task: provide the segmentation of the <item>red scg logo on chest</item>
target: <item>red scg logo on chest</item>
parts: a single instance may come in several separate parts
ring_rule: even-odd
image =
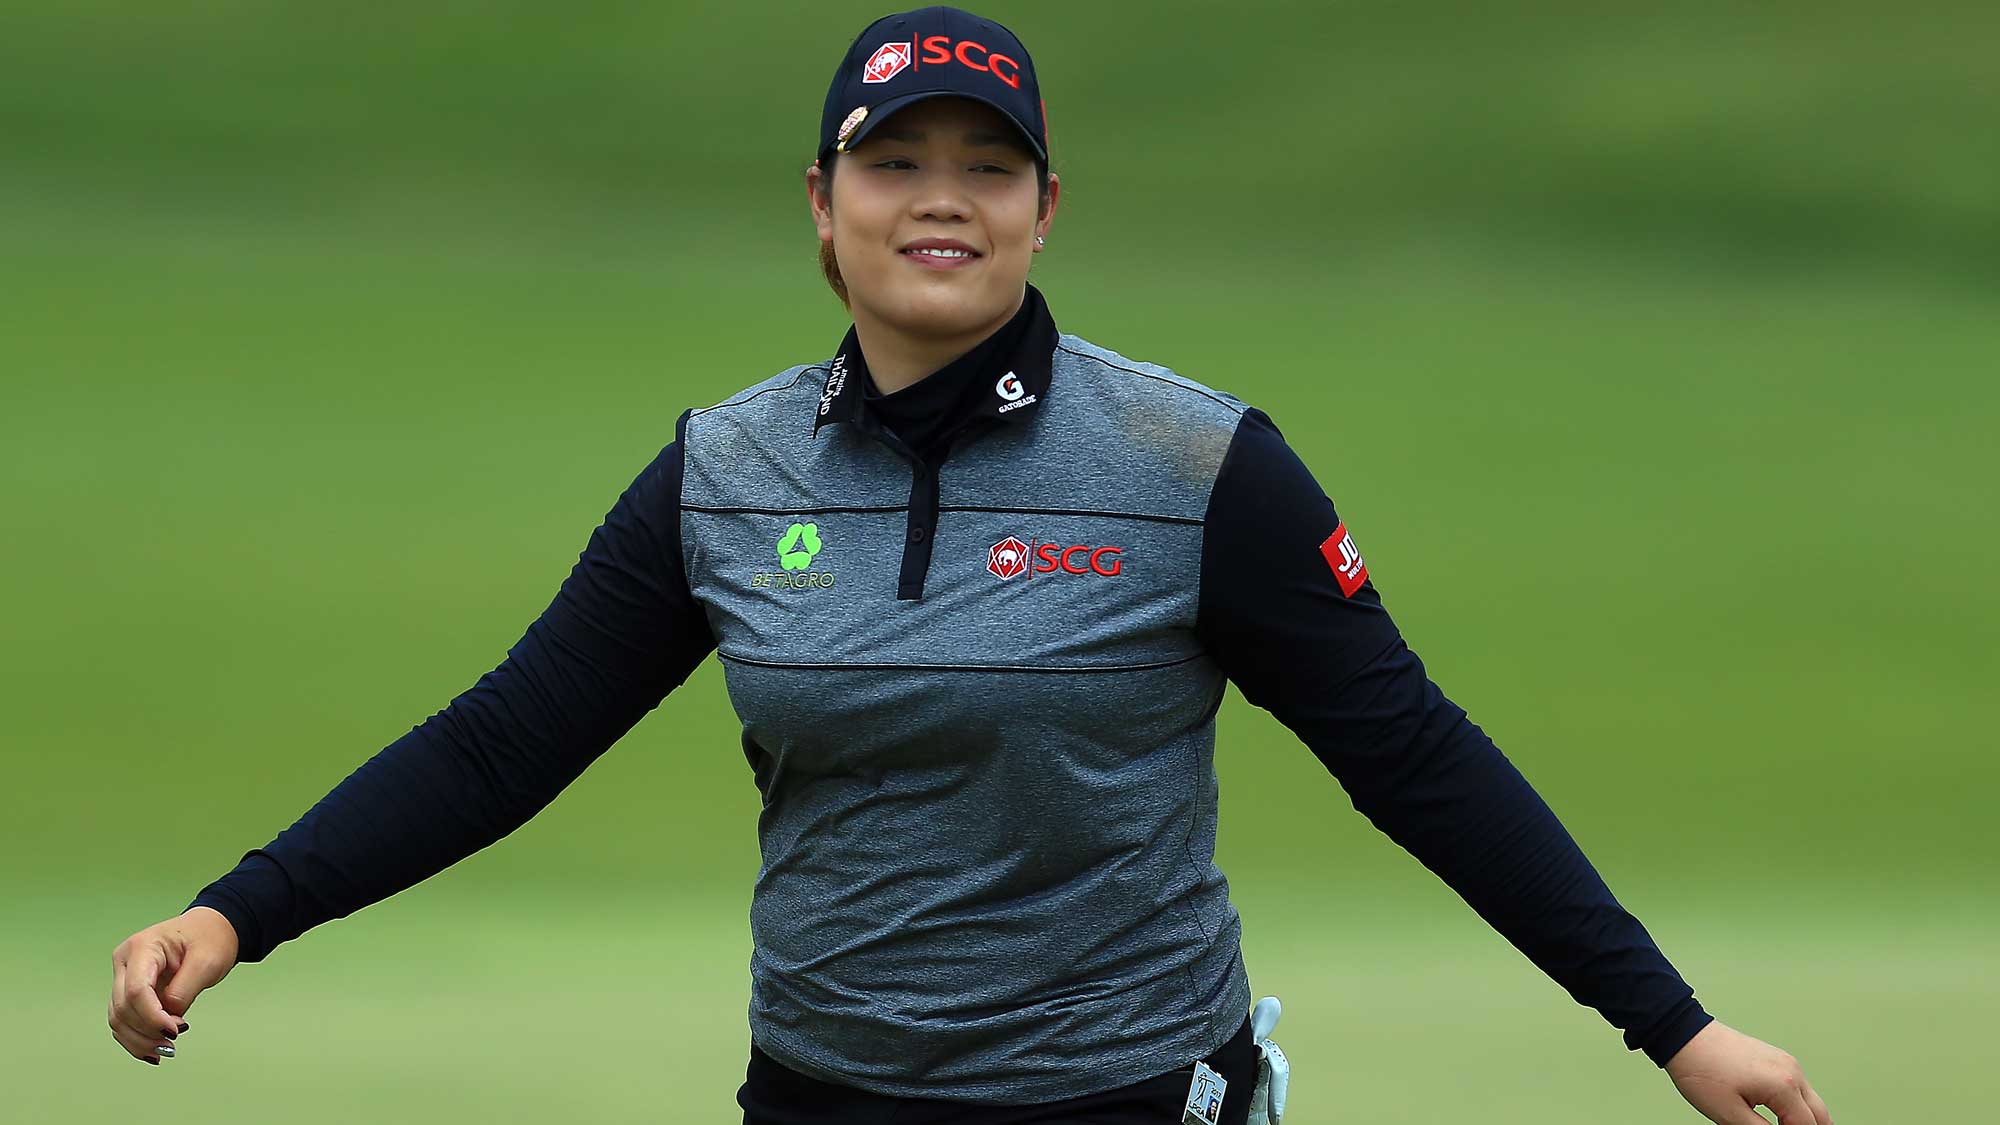
[[[1122,548],[1114,546],[1069,545],[1032,539],[1025,543],[1017,537],[1010,536],[989,546],[986,569],[1002,582],[1024,574],[1031,578],[1037,575],[1058,573],[1115,577],[1122,573]]]

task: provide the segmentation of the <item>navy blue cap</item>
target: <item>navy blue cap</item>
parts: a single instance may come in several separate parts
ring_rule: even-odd
[[[883,17],[869,25],[851,45],[834,75],[823,110],[818,156],[845,151],[901,107],[932,97],[962,95],[991,105],[1018,126],[1036,157],[1047,162],[1046,112],[1029,55],[1017,37],[1002,25],[956,8],[935,6]]]

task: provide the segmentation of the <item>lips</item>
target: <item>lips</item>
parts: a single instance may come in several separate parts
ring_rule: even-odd
[[[925,265],[960,265],[977,259],[983,256],[971,246],[959,240],[940,238],[925,238],[916,240],[904,245],[899,252],[904,256]]]

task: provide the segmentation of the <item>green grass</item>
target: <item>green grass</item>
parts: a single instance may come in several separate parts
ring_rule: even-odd
[[[126,1059],[101,1025],[102,953],[145,904],[145,893],[40,899],[9,942],[70,954],[35,964],[18,984],[6,1045],[10,1073],[9,1118],[20,1121],[339,1122],[729,1120],[747,1052],[747,895],[686,894],[669,875],[601,898],[519,883],[476,860],[432,885],[314,933],[260,965],[242,967],[194,1006],[179,1057],[150,1069]],[[1696,1121],[1661,1073],[1448,899],[1403,889],[1351,903],[1253,875],[1241,898],[1252,987],[1288,1003],[1277,1037],[1295,1064],[1292,1107],[1298,1122],[1424,1123],[1469,1120],[1581,1125],[1610,1118],[1642,1125]],[[2000,998],[1993,970],[1990,903],[1961,917],[1891,917],[1849,908],[1689,899],[1663,887],[1652,896],[1655,931],[1732,1025],[1794,1051],[1842,1121],[1952,1119],[1983,1095],[1981,1022]]]
[[[125,1059],[101,1023],[112,945],[165,915],[492,664],[546,602],[604,509],[665,440],[678,413],[832,349],[847,322],[817,279],[796,180],[834,49],[875,13],[857,6],[748,21],[734,10],[612,3],[470,21],[449,5],[356,23],[304,6],[215,3],[172,15],[110,1],[48,7],[0,46],[0,576],[5,588],[0,958],[21,997],[0,1031],[0,1117],[25,1121],[646,1119],[727,1120],[743,1061],[756,798],[712,663],[519,834],[421,887],[244,968],[195,1008],[185,1056],[154,1070]],[[1682,5],[1645,15],[1565,2],[1534,9],[1253,7],[1257,65],[1215,67],[1200,8],[1167,5],[1145,39],[1106,50],[1110,6],[1009,11],[1042,63],[1066,201],[1036,275],[1063,328],[1226,389],[1269,411],[1339,505],[1397,619],[1436,677],[1528,775],[1714,1012],[1798,1055],[1843,1122],[1958,1119],[1977,1103],[1980,1033],[1996,999],[1993,683],[2000,671],[1992,435],[2000,425],[2000,150],[1986,140],[1995,9],[1938,3],[1886,27],[1869,5]],[[1290,733],[1232,697],[1220,717],[1221,859],[1244,915],[1252,987],[1287,999],[1282,1041],[1300,1065],[1295,1121],[1692,1122],[1663,1078],[1365,822]],[[782,81],[724,84],[725,42],[762,45]]]

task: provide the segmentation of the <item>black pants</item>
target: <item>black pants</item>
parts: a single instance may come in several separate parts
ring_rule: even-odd
[[[753,1044],[745,1082],[736,1096],[745,1113],[743,1125],[1057,1125],[1179,1125],[1193,1078],[1193,1062],[1121,1088],[1056,1102],[1021,1106],[992,1106],[936,1099],[885,1096],[814,1079],[777,1063]],[[1227,1083],[1220,1125],[1245,1125],[1258,1061],[1248,1017],[1233,1037],[1205,1060]]]

